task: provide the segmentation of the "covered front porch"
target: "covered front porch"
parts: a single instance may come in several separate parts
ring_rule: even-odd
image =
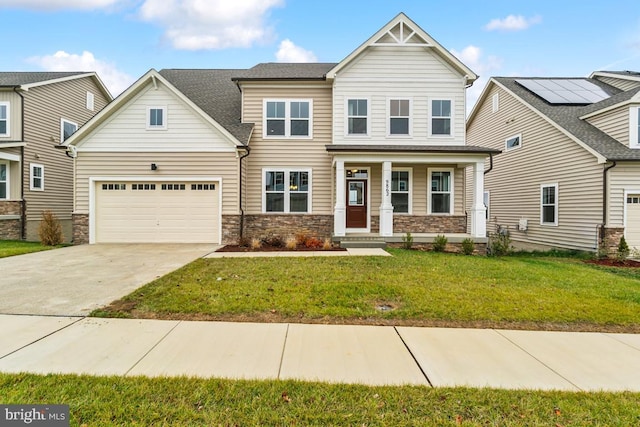
[[[362,245],[380,245],[390,243],[401,243],[406,233],[411,233],[415,243],[429,244],[436,235],[445,235],[450,243],[470,238],[477,243],[486,243],[486,208],[484,204],[484,185],[485,159],[496,152],[486,148],[467,146],[388,146],[328,145],[327,150],[332,156],[334,171],[334,220],[333,239],[344,245],[354,245],[358,242]]]

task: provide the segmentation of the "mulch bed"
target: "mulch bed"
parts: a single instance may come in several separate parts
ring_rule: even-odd
[[[257,249],[253,249],[247,246],[233,245],[226,245],[216,251],[217,252],[268,252],[281,251],[286,252],[309,251],[346,251],[346,249],[338,247],[332,247],[331,249],[315,248],[310,248],[305,246],[299,245],[294,250],[283,247],[274,246],[268,245],[263,245]]]
[[[633,260],[620,260],[614,259],[605,258],[601,259],[597,259],[584,261],[587,263],[604,266],[611,267],[640,268],[640,262]]]

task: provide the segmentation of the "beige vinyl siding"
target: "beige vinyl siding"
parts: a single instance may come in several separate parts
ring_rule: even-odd
[[[625,105],[592,117],[586,119],[586,121],[596,127],[621,143],[628,146],[629,144],[629,106]]]
[[[463,78],[447,64],[427,49],[419,47],[372,47],[336,76],[334,87],[333,103],[334,109],[334,143],[341,144],[345,143],[455,145],[464,145],[465,123],[465,94]],[[399,99],[408,98],[412,100],[412,116],[411,137],[388,136],[388,99]],[[346,135],[346,100],[356,98],[365,98],[370,100],[369,127],[370,133],[368,137]],[[429,136],[429,114],[432,99],[452,100],[452,137]]]
[[[608,196],[609,214],[607,226],[612,227],[623,227],[624,223],[625,191],[636,194],[640,194],[640,163],[628,162],[626,163],[618,162],[617,166],[609,170],[609,192]]]
[[[0,142],[9,141],[22,141],[22,128],[21,124],[22,116],[21,99],[19,95],[13,91],[0,90],[0,103],[9,102],[9,136],[0,136]]]
[[[204,151],[216,148],[235,150],[234,145],[220,131],[216,129],[199,114],[181,99],[158,81],[156,90],[152,84],[144,88],[122,108],[117,111],[101,125],[88,135],[85,141],[81,145],[81,149],[102,150],[147,150],[178,149],[198,151]],[[157,130],[147,129],[148,107],[166,107],[166,130]]]
[[[25,94],[25,146],[23,170],[24,196],[27,207],[27,240],[38,240],[37,229],[43,210],[50,210],[62,221],[70,221],[73,208],[73,160],[65,155],[65,151],[54,148],[60,141],[62,118],[81,126],[107,104],[107,99],[97,86],[92,78],[87,77],[30,88]],[[44,191],[30,191],[30,163],[36,163],[44,166]],[[86,109],[86,91],[94,92],[94,111]],[[65,239],[70,240],[70,229],[68,226],[65,230]]]
[[[598,76],[597,79],[605,83],[625,91],[636,88],[640,87],[640,82],[638,81],[623,79],[619,78],[607,77]]]
[[[79,152],[76,161],[76,190],[75,213],[89,213],[89,177],[149,177],[150,180],[166,177],[177,178],[205,178],[218,177],[222,178],[222,214],[238,214],[238,160],[235,153],[170,152],[117,153],[97,152]],[[151,171],[150,166],[152,162],[158,164],[158,170]]]
[[[243,83],[242,87],[244,104],[243,109],[243,122],[256,123],[250,143],[251,155],[245,159],[247,168],[246,205],[248,214],[262,214],[262,169],[267,168],[310,169],[312,173],[311,189],[312,193],[312,214],[332,214],[332,194],[331,190],[332,176],[331,160],[324,146],[331,143],[331,87],[326,83],[302,83],[298,84],[288,81],[280,85]],[[263,139],[263,99],[313,99],[313,139]]]
[[[496,85],[492,87],[467,130],[467,140],[469,144],[501,149],[504,153],[494,156],[494,169],[485,176],[485,190],[490,191],[490,217],[487,226],[487,231],[494,231],[497,224],[508,227],[513,240],[559,247],[592,250],[596,243],[596,227],[602,222],[602,165],[598,165],[595,157]],[[540,185],[558,183],[558,226],[540,225]],[[522,147],[505,152],[505,139],[518,134],[522,135]],[[500,107],[498,112],[492,113],[491,99],[494,93],[500,93]],[[517,225],[520,218],[528,219],[528,232],[517,231]],[[467,177],[468,188],[467,201],[469,205],[473,185],[468,172]]]

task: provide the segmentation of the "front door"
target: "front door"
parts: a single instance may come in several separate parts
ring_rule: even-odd
[[[346,221],[346,228],[367,229],[367,181],[365,180],[347,180]]]

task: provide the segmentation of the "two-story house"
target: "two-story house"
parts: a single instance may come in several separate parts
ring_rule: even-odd
[[[48,209],[55,214],[61,223],[65,240],[70,242],[72,234],[71,214],[73,209],[73,160],[63,151],[55,148],[107,104],[111,99],[111,95],[95,73],[75,72],[0,72],[0,239],[39,241],[38,229],[43,211]]]
[[[503,153],[495,157],[492,171],[485,180],[485,197],[488,208],[488,224],[490,231],[498,225],[509,230],[512,239],[516,244],[531,248],[563,248],[614,253],[622,235],[631,247],[640,248],[640,73],[599,71],[586,78],[539,78],[495,77],[490,80],[470,115],[467,125],[467,138],[471,143],[501,149]]]
[[[486,240],[483,182],[485,159],[500,150],[465,145],[465,90],[478,77],[405,15],[401,13],[339,63],[286,64],[264,63],[247,70],[151,70],[65,143],[76,159],[75,239],[79,242],[201,242],[234,243],[241,237],[290,236],[298,232],[343,241],[355,238],[397,243],[407,231],[428,243],[436,234],[447,234],[453,241],[469,236],[482,245]],[[465,201],[465,170],[471,167],[475,191],[469,202]]]

